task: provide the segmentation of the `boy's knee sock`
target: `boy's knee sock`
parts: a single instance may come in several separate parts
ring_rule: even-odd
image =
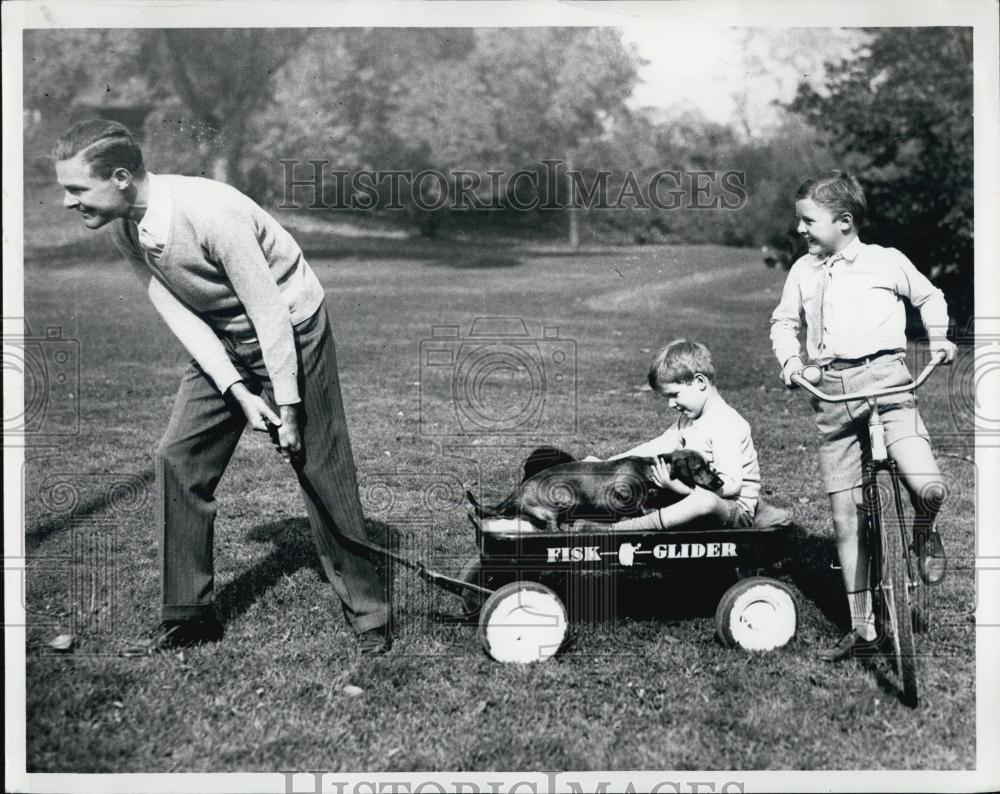
[[[872,591],[868,589],[858,591],[848,592],[848,596],[852,626],[859,636],[866,640],[875,640],[876,633],[874,616],[872,604]]]

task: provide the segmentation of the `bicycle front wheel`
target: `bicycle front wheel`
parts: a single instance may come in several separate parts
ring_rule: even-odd
[[[917,659],[911,617],[911,587],[902,535],[905,525],[904,516],[898,486],[890,477],[885,477],[892,489],[885,492],[892,495],[892,499],[879,498],[878,489],[872,497],[878,501],[877,510],[872,510],[873,527],[878,537],[881,559],[878,568],[880,581],[875,584],[881,598],[884,630],[892,644],[893,659],[896,670],[902,684],[903,700],[907,705],[916,706],[919,700]]]

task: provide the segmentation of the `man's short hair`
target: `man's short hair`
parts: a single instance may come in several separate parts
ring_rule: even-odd
[[[839,170],[833,170],[804,182],[795,193],[795,200],[810,199],[818,205],[837,215],[848,213],[852,216],[855,226],[859,227],[863,224],[867,210],[867,203],[864,191],[857,179],[849,173]]]
[[[648,381],[651,388],[657,392],[662,384],[673,383],[692,383],[696,374],[703,374],[710,383],[715,382],[715,373],[710,352],[703,344],[682,339],[678,339],[671,342],[659,351],[653,359],[648,372]]]
[[[101,119],[78,122],[68,129],[56,142],[53,148],[53,158],[58,161],[70,159],[82,153],[85,162],[89,164],[92,174],[101,179],[109,179],[117,168],[124,168],[134,174],[142,171],[144,167],[142,152],[131,132],[123,125],[117,122]]]

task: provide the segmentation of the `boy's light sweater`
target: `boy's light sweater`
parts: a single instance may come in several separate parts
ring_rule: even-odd
[[[315,314],[325,293],[292,236],[252,200],[229,185],[209,179],[172,175],[149,175],[166,187],[169,198],[169,230],[160,255],[148,258],[140,244],[135,223],[126,219],[112,226],[113,239],[146,286],[155,307],[186,348],[222,393],[240,379],[219,337],[258,341],[274,390],[275,401],[280,405],[299,403],[296,354],[293,327]]]

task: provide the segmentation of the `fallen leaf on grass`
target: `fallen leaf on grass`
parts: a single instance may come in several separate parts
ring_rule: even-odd
[[[800,504],[808,504],[810,500],[808,497],[800,497],[798,500]]]
[[[364,693],[363,689],[357,686],[348,684],[343,687],[342,691],[349,696],[354,697],[360,696]]]
[[[472,712],[473,715],[477,715],[481,714],[488,708],[489,704],[489,700],[480,700],[476,705]]]
[[[72,650],[75,641],[73,635],[69,634],[60,634],[48,643],[49,647],[60,652],[67,652]]]

